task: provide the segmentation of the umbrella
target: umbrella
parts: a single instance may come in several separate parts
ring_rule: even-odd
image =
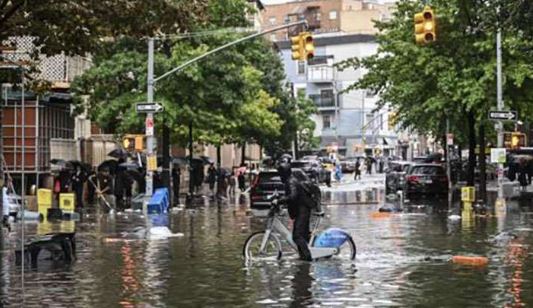
[[[74,169],[74,167],[71,161],[66,161],[62,159],[54,159],[50,160],[50,162],[51,164],[56,166],[59,167],[59,168],[55,170],[61,170]]]
[[[108,171],[112,174],[115,174],[117,170],[118,164],[119,163],[115,160],[106,160],[99,165],[97,169],[98,171],[102,171],[105,169],[110,170]]]
[[[172,157],[171,163],[177,165],[188,165],[189,163],[189,157],[174,157],[173,159]],[[205,159],[199,158],[193,158],[192,160],[193,164],[197,164],[196,165],[209,163],[209,161]],[[206,158],[206,156],[202,156],[205,158]]]
[[[66,165],[66,161],[62,159],[51,159],[50,162],[52,164],[62,166]]]
[[[116,158],[123,158],[128,156],[128,152],[124,149],[122,148],[118,148],[113,150],[107,154],[108,156]]]
[[[209,157],[207,156],[200,156],[200,159],[206,164],[211,164],[215,162]]]
[[[119,168],[125,170],[136,170],[140,168],[140,166],[135,162],[131,162],[125,162],[118,165]]]
[[[188,158],[182,157],[176,157],[172,158],[172,164],[177,165],[187,165],[188,163]]]

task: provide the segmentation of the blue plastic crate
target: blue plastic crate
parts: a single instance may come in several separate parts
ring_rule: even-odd
[[[168,212],[169,204],[169,196],[168,189],[166,188],[158,188],[152,196],[148,204],[148,209],[147,207],[148,214],[159,214]]]

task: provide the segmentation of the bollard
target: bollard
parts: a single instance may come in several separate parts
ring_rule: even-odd
[[[462,221],[463,227],[467,228],[470,227],[470,223],[472,218],[472,204],[475,200],[475,187],[470,186],[466,186],[461,188],[461,201],[463,202],[462,213],[461,211]]]

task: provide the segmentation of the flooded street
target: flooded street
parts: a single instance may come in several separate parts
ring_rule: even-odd
[[[356,264],[325,260],[309,263],[297,260],[294,254],[287,251],[281,261],[257,263],[247,266],[242,257],[243,243],[250,234],[263,228],[265,219],[251,214],[245,205],[212,204],[178,211],[170,214],[171,229],[184,235],[163,240],[113,240],[145,222],[139,214],[128,213],[111,217],[99,214],[86,215],[76,224],[77,260],[68,267],[42,263],[37,270],[26,270],[22,289],[21,268],[16,266],[7,242],[2,242],[1,299],[5,306],[52,307],[298,307],[306,305],[320,307],[370,307],[374,306],[473,307],[533,306],[533,209],[510,204],[507,214],[502,216],[450,222],[445,212],[435,210],[432,204],[417,207],[413,213],[374,215],[385,200],[382,192],[360,192],[364,200],[347,197],[346,192],[327,192],[326,216],[321,225],[322,229],[331,226],[343,228],[351,234],[357,245]],[[475,255],[488,257],[490,263],[485,267],[471,267],[452,264],[450,260],[453,255]],[[38,223],[27,224],[27,233],[38,232]],[[70,226],[56,225],[52,228],[66,228]]]

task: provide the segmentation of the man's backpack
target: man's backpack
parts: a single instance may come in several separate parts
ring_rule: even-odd
[[[306,204],[310,206],[310,208],[311,208],[317,211],[321,211],[321,192],[319,186],[315,183],[311,181],[304,181],[299,183],[302,189],[307,200]]]

